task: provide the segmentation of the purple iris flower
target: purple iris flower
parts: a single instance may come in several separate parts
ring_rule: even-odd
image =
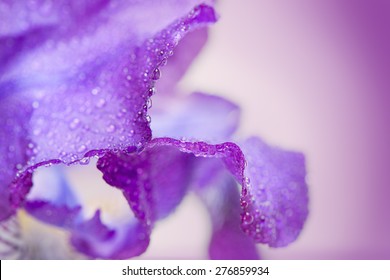
[[[89,257],[118,259],[129,258],[142,254],[148,246],[152,229],[157,221],[170,215],[189,190],[197,193],[210,212],[213,229],[209,249],[210,259],[259,259],[255,244],[263,243],[273,247],[285,246],[297,239],[308,213],[307,206],[308,200],[304,159],[302,154],[272,147],[256,137],[241,140],[233,137],[239,123],[239,108],[228,100],[202,93],[182,94],[175,86],[207,39],[206,27],[218,20],[211,1],[184,0],[150,1],[70,1],[18,1],[0,0],[0,179],[1,258],[9,258],[18,250],[17,212],[22,209],[39,221],[67,230],[72,248]],[[99,209],[91,216],[86,214],[83,207],[62,171],[67,165],[87,165],[92,157],[97,159],[97,165],[105,182],[121,191],[129,207],[129,216],[115,223],[105,222]],[[53,170],[54,178],[39,186],[33,184],[33,173],[46,167]]]

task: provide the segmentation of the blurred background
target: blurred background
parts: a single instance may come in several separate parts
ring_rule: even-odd
[[[209,42],[181,83],[181,87],[189,92],[198,90],[223,96],[239,104],[242,109],[242,123],[237,137],[241,139],[251,135],[258,135],[271,144],[285,148],[304,152],[307,160],[308,180],[310,187],[310,214],[304,229],[296,242],[285,248],[272,249],[259,245],[262,258],[274,259],[390,259],[390,185],[390,162],[390,117],[390,1],[249,1],[224,0],[217,3],[217,10],[221,17],[218,23],[210,28]],[[151,246],[142,258],[161,258],[198,259],[207,258],[207,246],[211,229],[207,213],[193,196],[188,196],[174,214],[158,224],[152,236]]]

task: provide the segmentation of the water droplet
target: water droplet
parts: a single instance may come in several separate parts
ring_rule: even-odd
[[[33,135],[37,136],[40,135],[41,131],[41,129],[39,128],[37,128],[33,130]]]
[[[152,106],[152,100],[149,98],[148,97],[146,105],[149,110]]]
[[[39,106],[39,102],[37,101],[35,101],[32,103],[32,107],[35,109],[37,109]]]
[[[148,92],[149,96],[151,96],[155,94],[155,88],[153,87],[151,88],[149,88]]]
[[[89,164],[90,160],[90,158],[89,157],[85,157],[81,159],[80,162],[81,165],[85,165]]]
[[[105,99],[101,98],[101,100],[100,98],[96,104],[96,107],[101,108],[106,104],[106,103]]]
[[[81,153],[82,152],[83,152],[88,148],[84,145],[81,145],[78,149],[77,151]]]
[[[160,67],[163,66],[167,65],[167,59],[164,58],[164,60],[163,58],[159,64]]]
[[[153,72],[152,78],[153,80],[157,80],[161,77],[161,73],[159,69],[157,67]]]
[[[184,25],[181,27],[181,31],[185,32],[188,31],[189,28],[188,25]]]
[[[245,209],[246,207],[247,209],[248,203],[248,202],[244,200],[242,200],[241,203],[241,207]]]
[[[112,133],[110,132],[114,132],[116,128],[115,125],[111,124],[106,128],[106,131]]]
[[[218,152],[223,152],[224,150],[224,146],[220,144],[216,145],[216,148]]]
[[[145,118],[148,123],[151,123],[151,117],[148,115],[146,115]]]
[[[126,148],[125,152],[129,154],[132,153],[136,152],[137,148],[134,146],[130,146]]]
[[[131,79],[132,81],[132,76],[131,75],[127,75],[126,78],[126,79],[130,81]]]
[[[98,87],[93,89],[92,89],[91,93],[93,94],[91,95],[96,95],[100,92],[100,88]]]
[[[78,118],[74,118],[70,123],[69,126],[72,130],[73,129],[78,128],[76,127],[80,124],[80,120]]]
[[[243,222],[248,225],[252,223],[253,223],[254,219],[254,217],[248,212],[246,212],[243,217]]]
[[[244,185],[242,188],[242,196],[246,196],[248,193],[247,187]]]

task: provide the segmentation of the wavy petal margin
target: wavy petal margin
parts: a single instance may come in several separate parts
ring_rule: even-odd
[[[272,247],[286,246],[297,238],[303,226],[308,214],[308,192],[305,178],[306,172],[303,154],[283,150],[268,146],[258,138],[253,137],[242,143],[244,154],[238,145],[230,142],[214,145],[203,142],[187,142],[169,138],[157,138],[148,143],[147,148],[159,146],[175,147],[182,152],[192,154],[196,157],[219,159],[237,182],[242,185],[241,200],[241,227],[245,233],[259,243],[265,243]]]
[[[241,218],[240,195],[237,182],[232,177],[226,170],[221,161],[216,159],[203,159],[197,158],[194,172],[192,185],[194,185],[194,189],[203,202],[210,213],[213,229],[209,247],[209,255],[210,259],[235,259],[240,260],[259,259],[259,254],[254,240],[245,234],[240,228]]]
[[[108,151],[126,150],[131,153],[140,150],[151,137],[151,131],[149,127],[150,118],[147,114],[149,100],[154,91],[154,83],[159,77],[159,69],[172,54],[175,47],[184,35],[191,31],[216,21],[216,16],[212,7],[205,5],[198,5],[187,14],[197,1],[172,1],[178,4],[160,3],[165,8],[156,7],[154,1],[137,2],[127,7],[125,2],[96,10],[78,26],[71,25],[57,26],[61,22],[61,17],[53,19],[53,23],[48,24],[32,20],[33,29],[45,29],[39,36],[32,31],[16,35],[18,28],[5,35],[8,45],[18,46],[12,61],[2,64],[0,80],[0,124],[3,128],[0,133],[1,153],[6,156],[0,165],[0,175],[2,179],[0,193],[2,211],[0,220],[6,220],[22,204],[25,196],[32,186],[31,175],[34,170],[43,165],[80,163],[85,164],[91,156],[101,157]],[[77,4],[75,8],[58,1],[58,7],[54,2],[50,9],[62,16],[61,8],[70,9],[77,19],[83,9]],[[2,11],[15,8],[13,2],[5,2],[1,6]],[[151,21],[137,15],[145,13],[156,19]],[[63,32],[58,36],[57,29]]]

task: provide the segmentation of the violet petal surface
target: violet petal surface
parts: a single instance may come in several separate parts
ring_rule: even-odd
[[[245,170],[244,187],[242,192],[241,203],[243,209],[242,216],[242,227],[244,231],[258,242],[269,244],[272,247],[278,247],[285,246],[294,241],[302,229],[308,214],[308,192],[307,185],[305,181],[306,171],[304,157],[301,153],[286,151],[277,148],[271,147],[258,138],[254,137],[245,141],[241,146],[246,157],[247,163],[247,167]]]
[[[0,7],[1,14],[15,11],[15,27],[11,18],[0,25],[1,39],[7,43],[1,45],[1,53],[13,53],[2,57],[0,83],[1,112],[0,123],[4,129],[0,133],[2,153],[7,156],[1,163],[2,186],[0,192],[2,213],[0,219],[5,219],[13,214],[14,210],[21,205],[31,186],[31,172],[39,166],[62,163],[69,164],[81,161],[93,155],[100,155],[108,150],[141,148],[151,137],[147,112],[149,99],[154,91],[154,83],[159,77],[159,69],[172,54],[172,50],[186,33],[217,20],[214,11],[210,6],[202,5],[193,8],[199,1],[172,1],[161,2],[148,1],[129,3],[120,1],[114,4],[107,1],[91,1],[51,2],[42,10],[39,5],[22,7],[13,1],[2,1]],[[47,18],[48,13],[53,17]]]

